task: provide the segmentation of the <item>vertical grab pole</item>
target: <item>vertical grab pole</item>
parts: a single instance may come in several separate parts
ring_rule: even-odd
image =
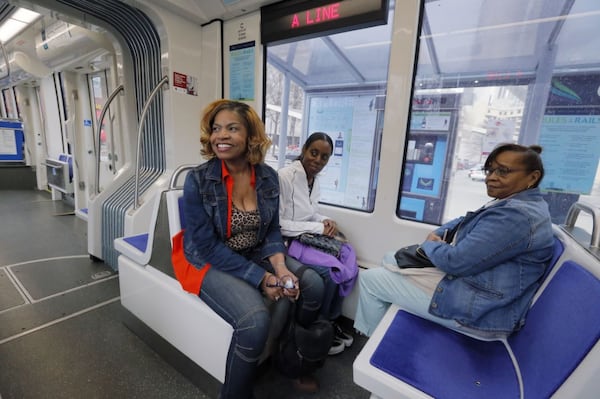
[[[143,108],[142,113],[140,119],[140,125],[138,131],[137,141],[136,160],[135,178],[134,195],[134,200],[133,209],[136,210],[139,206],[139,184],[140,162],[140,158],[142,142],[142,133],[145,121],[146,116],[151,102],[159,91],[160,88],[166,83],[168,83],[168,76],[164,76],[161,80],[152,91],[149,96]]]
[[[107,111],[111,103],[119,92],[124,90],[124,85],[119,85],[110,95],[107,100],[101,112],[99,119],[97,123],[97,148],[95,148],[96,154],[96,167],[95,186],[96,194],[100,194],[99,180],[100,182],[100,166],[101,158],[100,154],[101,140],[101,130],[103,121]],[[114,141],[113,130],[111,127],[110,131],[111,137],[110,136],[111,143],[111,147],[114,148]],[[114,151],[111,157],[111,165],[113,172],[115,169]]]

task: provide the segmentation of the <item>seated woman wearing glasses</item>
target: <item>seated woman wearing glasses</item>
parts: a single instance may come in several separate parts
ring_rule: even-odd
[[[392,302],[407,311],[453,329],[485,338],[515,331],[523,325],[527,311],[553,253],[553,232],[548,207],[537,187],[545,174],[540,155],[542,148],[534,145],[529,147],[513,144],[502,144],[491,152],[484,165],[487,194],[494,199],[477,210],[444,224],[429,234],[421,246],[435,267],[419,269],[400,269],[395,265],[394,251],[385,255],[383,261],[384,267],[370,269],[359,276],[360,294],[354,328],[367,335],[371,335]],[[442,238],[447,232],[453,232],[446,242]]]
[[[318,312],[323,294],[323,282],[319,275],[310,269],[304,272],[299,283],[294,273],[301,264],[285,263],[285,248],[279,228],[279,190],[277,173],[263,162],[270,143],[260,119],[254,110],[244,103],[227,100],[217,100],[206,107],[201,123],[201,154],[209,160],[190,171],[185,178],[183,212],[186,223],[183,244],[187,265],[174,265],[177,277],[184,289],[197,295],[210,307],[233,327],[233,336],[227,357],[225,378],[219,398],[253,398],[252,388],[259,359],[267,341],[271,320],[263,295],[274,301],[283,297],[296,298],[301,295],[298,320],[306,313],[311,320]]]

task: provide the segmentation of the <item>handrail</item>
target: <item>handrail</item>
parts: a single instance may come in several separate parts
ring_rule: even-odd
[[[136,210],[139,206],[139,185],[140,163],[140,157],[142,141],[142,133],[145,121],[145,116],[148,111],[150,103],[154,98],[159,91],[160,88],[166,83],[168,83],[168,76],[164,76],[161,80],[152,91],[149,96],[143,108],[142,113],[140,119],[140,125],[138,131],[137,141],[136,160],[135,178],[134,195],[134,200],[133,209]]]
[[[190,164],[185,164],[180,166],[173,172],[169,184],[169,189],[173,189],[177,188],[176,184],[178,178],[181,173],[193,168],[198,165]]]
[[[581,210],[591,215],[593,220],[592,233],[591,238],[590,247],[595,248],[600,248],[600,213],[596,213],[596,209],[591,206],[581,202],[577,202],[572,204],[570,208],[566,217],[564,226],[568,229],[573,229],[575,225],[576,220]]]
[[[6,75],[1,77],[0,78],[1,80],[10,76],[10,62],[4,43],[0,41],[0,46],[2,51],[3,57],[5,61],[6,65]]]
[[[97,142],[98,146],[95,148],[96,154],[96,178],[95,182],[96,192],[98,195],[100,192],[100,173],[101,151],[100,149],[101,145],[101,135],[102,125],[105,115],[109,108],[109,106],[119,92],[124,90],[124,86],[121,84],[112,92],[105,103],[100,115],[99,119],[97,123]],[[111,125],[110,132],[110,140],[111,148],[114,149],[114,140],[113,129]],[[111,166],[113,171],[115,171],[115,167],[114,152],[112,157],[111,155]]]

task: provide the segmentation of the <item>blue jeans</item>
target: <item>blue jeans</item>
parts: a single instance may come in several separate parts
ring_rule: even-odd
[[[457,329],[459,325],[453,320],[440,318],[430,314],[428,310],[432,297],[423,290],[411,282],[409,278],[399,273],[392,272],[384,267],[378,267],[360,272],[358,280],[359,284],[359,299],[354,324],[354,328],[367,336],[371,335],[392,303],[399,306],[408,312],[419,316],[451,329]],[[385,254],[384,261],[393,262],[394,251]]]
[[[332,280],[330,270],[332,270],[328,267],[314,265],[307,265],[309,267],[317,272],[323,281],[324,285],[324,293],[322,301],[322,305],[320,311],[320,315],[323,319],[331,321],[335,320],[341,316],[343,299],[339,294],[339,287],[337,283]]]
[[[207,273],[203,281],[200,298],[221,317],[233,327],[232,339],[227,357],[225,379],[218,398],[226,399],[253,398],[252,389],[259,358],[264,349],[269,333],[271,321],[268,309],[263,296],[259,289],[251,286],[247,282],[215,268],[211,268]],[[306,320],[313,315],[318,313],[323,295],[323,283],[318,274],[312,270],[306,270],[300,281],[301,301],[297,316]],[[293,272],[303,265],[298,262],[290,262],[286,259],[288,269]],[[265,269],[269,270],[271,265],[261,264]]]

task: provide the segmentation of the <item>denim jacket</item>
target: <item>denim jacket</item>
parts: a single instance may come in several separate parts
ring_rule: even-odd
[[[553,237],[552,226],[547,204],[543,199],[539,189],[535,188],[520,192],[510,197],[490,204],[443,225],[434,232],[441,237],[446,229],[451,230],[458,226],[453,245],[435,241],[425,241],[422,246],[432,263],[446,274],[435,290],[429,309],[431,314],[448,319],[453,319],[465,326],[483,331],[509,333],[520,328],[524,323],[526,314],[553,252]]]
[[[232,250],[226,245],[228,220],[228,195],[222,176],[222,162],[215,158],[195,168],[187,174],[184,186],[183,216],[185,221],[184,244],[185,259],[197,268],[201,268],[206,264],[244,280],[253,286],[258,287],[266,270],[257,263],[256,257],[247,257]],[[285,253],[285,247],[282,240],[279,224],[279,189],[277,173],[269,166],[262,164],[254,165],[256,181],[257,204],[261,221],[258,233],[258,244],[254,251],[260,261],[276,253]]]

